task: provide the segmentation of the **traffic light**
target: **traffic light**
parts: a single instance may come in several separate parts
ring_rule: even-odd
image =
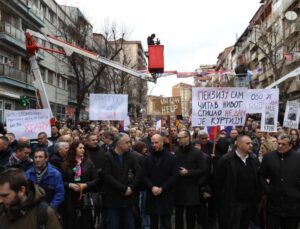
[[[29,99],[27,96],[22,96],[21,99],[21,105],[24,107],[26,107],[30,104]]]

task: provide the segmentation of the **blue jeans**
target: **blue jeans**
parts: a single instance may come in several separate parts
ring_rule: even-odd
[[[134,218],[133,216],[131,207],[128,207],[124,208],[113,208],[115,209],[108,208],[107,211],[107,229],[133,229],[135,228],[134,223]]]

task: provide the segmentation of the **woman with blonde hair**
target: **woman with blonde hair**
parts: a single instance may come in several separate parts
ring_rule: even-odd
[[[259,158],[258,158],[261,163],[263,157],[270,152],[275,150],[275,147],[273,142],[269,140],[265,140],[261,142],[261,144],[259,152]]]

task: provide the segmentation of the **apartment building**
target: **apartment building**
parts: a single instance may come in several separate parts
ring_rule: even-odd
[[[73,25],[80,20],[84,22],[86,26],[84,31],[81,32],[85,34],[85,44],[84,48],[91,50],[98,50],[102,55],[103,40],[99,39],[100,34],[93,34],[93,27],[78,8],[74,7],[58,5],[55,0],[0,0],[0,121],[5,121],[5,114],[6,110],[35,109],[37,105],[34,89],[25,47],[25,30],[29,29],[47,34],[51,34],[63,40],[69,35],[68,26]],[[43,79],[53,114],[60,120],[64,120],[68,116],[73,117],[77,101],[77,86],[74,71],[68,60],[63,55],[50,53],[41,50],[38,53],[38,62]],[[146,61],[143,54],[142,46],[140,42],[132,42],[135,44],[128,44],[132,50],[134,65],[138,69],[146,67]],[[80,118],[88,118],[88,98],[87,96],[82,105],[82,110]],[[37,39],[38,44],[51,49],[59,49],[47,41]],[[20,98],[25,95],[31,100],[29,106],[25,108],[20,104]],[[138,110],[140,105],[146,103],[137,97],[135,103],[135,109]],[[146,94],[147,88],[144,86],[145,82],[140,82],[141,86],[136,87],[137,90],[144,89]],[[70,43],[76,44],[75,40]],[[133,94],[138,95],[139,91]]]
[[[25,33],[26,29],[48,33],[55,35],[59,34],[59,28],[63,28],[64,23],[70,21],[64,11],[55,1],[49,0],[15,0],[9,1],[1,0],[0,3],[0,92],[0,121],[5,121],[5,112],[8,110],[14,110],[25,109],[20,104],[20,98],[25,95],[29,97],[30,103],[27,109],[31,108],[35,109],[37,106],[35,95],[35,91],[32,85],[32,78],[30,72],[30,67],[27,58],[25,46]],[[67,107],[69,102],[68,99],[68,75],[70,75],[70,69],[67,62],[56,54],[50,54],[40,50],[38,54],[39,65],[53,113],[59,119],[64,119]],[[48,48],[55,48],[52,44],[38,39],[38,43]]]
[[[300,2],[297,0],[266,0],[261,2],[262,4],[249,22],[248,26],[237,40],[232,49],[228,55],[219,55],[217,66],[218,69],[227,68],[229,63],[231,63],[231,69],[234,70],[238,63],[243,63],[252,71],[253,75],[249,85],[253,88],[264,88],[294,70],[300,66],[300,45],[299,41],[300,35]],[[285,81],[279,85],[281,103],[283,104],[288,100],[300,99],[300,81],[297,77]],[[291,10],[296,17],[290,18],[286,16]]]

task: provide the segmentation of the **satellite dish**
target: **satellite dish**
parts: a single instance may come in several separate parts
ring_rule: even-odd
[[[296,12],[294,11],[287,11],[285,14],[285,18],[290,21],[292,21],[296,20],[298,16]]]

